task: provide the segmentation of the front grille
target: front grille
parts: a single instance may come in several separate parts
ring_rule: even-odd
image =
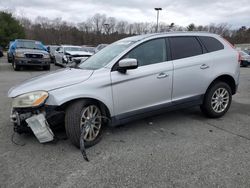
[[[24,55],[28,58],[35,58],[36,59],[43,58],[43,55],[41,54],[26,54]]]

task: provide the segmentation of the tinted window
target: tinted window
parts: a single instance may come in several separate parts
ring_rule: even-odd
[[[218,51],[219,50],[224,49],[223,43],[222,45],[217,39],[216,39],[212,37],[203,36],[199,36],[199,37],[201,41],[204,45],[206,48],[208,52]]]
[[[148,65],[152,64],[166,61],[166,50],[165,39],[156,39],[144,43],[140,45],[128,53],[125,57],[126,58],[133,58],[137,59],[139,67],[140,66]]]
[[[172,55],[173,60],[178,59],[194,56],[202,54],[202,48],[198,40],[194,37],[171,37],[169,38],[170,42]]]

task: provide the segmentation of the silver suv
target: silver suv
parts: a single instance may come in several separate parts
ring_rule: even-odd
[[[68,68],[37,77],[25,82],[9,90],[8,96],[13,98],[11,119],[14,123],[15,132],[27,131],[29,119],[43,116],[48,126],[52,129],[58,125],[65,125],[67,135],[74,145],[79,146],[80,134],[83,127],[85,131],[84,138],[86,147],[92,146],[99,141],[103,129],[106,124],[114,126],[128,122],[132,120],[163,112],[170,109],[200,105],[202,112],[209,117],[216,118],[223,116],[228,110],[232,99],[232,95],[236,93],[239,82],[240,64],[239,54],[228,42],[218,35],[206,33],[175,32],[171,33],[151,34],[131,37],[120,40],[108,46],[75,68]]]

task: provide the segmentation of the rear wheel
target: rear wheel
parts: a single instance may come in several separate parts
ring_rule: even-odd
[[[12,61],[8,56],[8,63],[12,63]]]
[[[96,144],[100,141],[103,130],[103,123],[101,115],[102,115],[101,111],[97,104],[91,101],[87,100],[81,100],[73,103],[69,105],[66,111],[65,119],[65,123],[66,133],[70,140],[75,146],[79,147],[80,145],[80,138],[82,126],[84,129],[85,133],[84,135],[85,147],[90,147]]]
[[[231,89],[227,83],[223,82],[217,82],[211,86],[205,94],[203,103],[201,106],[201,111],[206,115],[209,117],[214,118],[218,118],[224,115],[228,110],[231,104],[232,97],[232,93]]]

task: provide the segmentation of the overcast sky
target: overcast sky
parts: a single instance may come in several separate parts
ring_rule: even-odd
[[[163,9],[160,13],[160,21],[169,24],[173,22],[178,25],[185,26],[191,23],[195,23],[197,25],[204,25],[212,23],[229,23],[234,28],[244,25],[250,27],[250,0],[174,0],[98,0],[24,0],[0,0],[0,10],[11,10],[17,15],[25,16],[33,20],[38,16],[43,16],[51,18],[61,17],[64,20],[72,22],[81,22],[92,16],[96,13],[99,13],[114,17],[119,20],[123,20],[131,22],[156,22],[156,12],[153,7],[160,7]]]

